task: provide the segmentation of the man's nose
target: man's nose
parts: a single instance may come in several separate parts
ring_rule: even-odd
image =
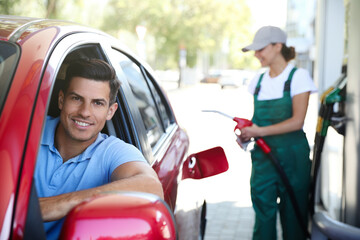
[[[87,102],[84,101],[81,105],[79,109],[79,113],[82,117],[86,118],[90,116],[92,111],[91,106],[91,104]]]

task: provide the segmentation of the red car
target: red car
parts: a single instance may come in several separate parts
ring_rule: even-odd
[[[41,239],[45,238],[37,194],[33,182],[33,174],[45,120],[47,115],[55,116],[59,114],[55,97],[64,79],[64,70],[69,61],[79,58],[98,58],[106,61],[115,68],[121,85],[117,98],[119,107],[112,120],[107,122],[103,132],[117,137],[136,146],[144,155],[158,175],[164,189],[165,201],[149,194],[130,192],[108,193],[85,202],[73,209],[67,217],[60,238],[67,239],[194,239],[204,234],[205,212],[204,204],[189,217],[195,218],[190,221],[188,215],[185,219],[176,215],[178,185],[182,179],[190,178],[199,179],[223,172],[228,169],[228,164],[223,150],[219,147],[188,156],[189,140],[185,132],[179,127],[169,102],[158,84],[150,67],[140,60],[116,39],[100,31],[64,21],[60,21],[9,16],[0,16],[0,180],[0,239]],[[194,223],[192,228],[184,227],[184,223]]]

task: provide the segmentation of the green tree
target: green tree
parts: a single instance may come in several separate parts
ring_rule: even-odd
[[[230,47],[238,46],[232,42],[244,39],[244,36],[248,35],[250,24],[250,12],[244,1],[234,0],[153,0],[146,1],[138,0],[110,0],[107,7],[107,15],[104,20],[103,30],[116,34],[121,29],[125,29],[131,32],[135,31],[136,26],[140,24],[146,26],[148,34],[155,38],[156,46],[156,59],[154,64],[156,68],[172,68],[176,67],[179,56],[179,49],[182,45],[187,51],[187,62],[189,66],[194,66],[196,62],[197,50],[207,52],[211,55],[216,53],[221,47],[224,39],[230,39]],[[241,50],[239,49],[230,49],[230,53]],[[170,55],[171,60],[167,59]]]
[[[121,40],[125,39],[125,43],[129,45],[133,44],[137,41],[135,30],[137,25],[144,25],[147,29],[147,41],[151,40],[154,51],[147,55],[152,57],[147,60],[155,69],[177,68],[178,63],[180,46],[186,48],[187,54],[187,65],[191,67],[196,64],[199,50],[204,53],[211,59],[215,59],[224,48],[223,42],[227,43],[227,56],[230,68],[257,67],[256,62],[251,54],[242,54],[241,48],[251,41],[249,32],[251,25],[251,15],[245,0],[123,0],[109,0],[105,1],[89,0],[1,0],[0,10],[2,14],[8,14],[44,18],[51,18],[62,19],[76,22],[101,29],[118,38],[121,32]]]
[[[57,2],[59,1],[53,0],[46,0],[45,3],[46,10],[46,14],[45,18],[57,18]]]
[[[14,14],[14,5],[18,2],[20,1],[18,0],[0,0],[0,13],[6,15],[10,15]]]

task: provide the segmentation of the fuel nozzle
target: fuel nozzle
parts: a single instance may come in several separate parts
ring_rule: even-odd
[[[250,120],[242,118],[234,117],[233,120],[234,121],[238,124],[235,127],[234,131],[238,130],[236,129],[240,130],[245,127],[253,126],[251,125],[253,124]]]

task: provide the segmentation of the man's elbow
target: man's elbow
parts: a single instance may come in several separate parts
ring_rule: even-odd
[[[157,177],[153,177],[153,183],[152,183],[154,191],[154,194],[158,195],[161,199],[164,199],[164,191],[161,183],[158,177],[156,176]]]
[[[154,194],[158,196],[162,199],[164,199],[164,194],[162,185],[158,177],[156,176],[149,176],[146,181],[147,187],[147,192]]]

